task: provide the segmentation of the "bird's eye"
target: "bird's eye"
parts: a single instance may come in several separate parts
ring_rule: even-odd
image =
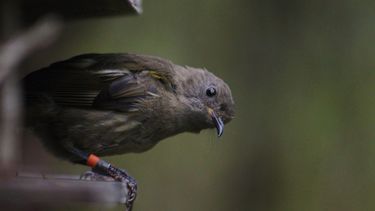
[[[206,90],[206,94],[208,97],[212,97],[216,95],[216,89],[212,87],[210,87]]]

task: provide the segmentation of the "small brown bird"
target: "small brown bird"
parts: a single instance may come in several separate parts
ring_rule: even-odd
[[[122,170],[115,167],[95,156],[110,155],[146,151],[163,139],[184,132],[192,132],[197,133],[204,129],[211,128],[216,128],[218,136],[222,136],[224,124],[230,121],[234,114],[234,103],[230,89],[225,82],[206,70],[176,65],[167,60],[151,56],[131,54],[85,54],[59,62],[29,74],[24,80],[26,123],[42,140],[46,147],[59,157],[77,163],[86,164],[107,174],[118,180],[127,182],[132,190],[131,198],[135,198],[136,182]]]

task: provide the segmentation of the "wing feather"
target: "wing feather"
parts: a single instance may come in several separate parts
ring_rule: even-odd
[[[100,109],[114,109],[121,110],[136,111],[136,105],[140,99],[150,96],[159,96],[154,92],[155,88],[146,86],[138,75],[149,78],[149,80],[172,83],[170,71],[173,66],[171,62],[157,57],[145,56],[133,54],[84,54],[70,59],[52,64],[48,67],[34,72],[28,75],[24,80],[24,89],[27,98],[27,102],[35,102],[40,98],[47,97],[52,99],[55,103],[63,106],[80,107],[84,107]],[[153,74],[140,74],[143,72],[149,72]]]

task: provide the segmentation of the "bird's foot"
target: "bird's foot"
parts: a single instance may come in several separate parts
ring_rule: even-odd
[[[132,210],[131,209],[136,198],[137,192],[137,183],[135,179],[128,174],[125,170],[117,168],[111,165],[108,168],[106,173],[114,179],[114,180],[126,183],[129,190],[128,194],[128,198],[127,203],[128,210]]]
[[[113,177],[100,173],[94,172],[93,170],[89,170],[81,174],[80,178],[81,180],[96,181],[101,181],[112,182],[116,181]]]
[[[114,167],[111,165],[107,165],[106,168],[100,168],[96,167],[91,170],[86,172],[81,175],[81,179],[87,180],[104,181],[118,181],[123,183],[127,185],[128,191],[128,195],[127,199],[126,204],[125,204],[128,211],[132,211],[133,204],[136,198],[137,192],[137,184],[136,180],[132,177],[124,170]]]

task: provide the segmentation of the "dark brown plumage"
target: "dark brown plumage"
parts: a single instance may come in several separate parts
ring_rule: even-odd
[[[87,54],[74,57],[68,60],[55,63],[46,68],[33,72],[24,79],[27,99],[26,108],[28,125],[40,136],[48,148],[61,157],[75,161],[76,156],[66,150],[66,146],[72,146],[89,153],[94,153],[98,155],[110,155],[131,152],[141,152],[149,149],[164,138],[183,132],[198,132],[203,129],[215,127],[208,109],[212,109],[216,115],[226,123],[233,117],[233,101],[229,87],[221,80],[208,71],[190,67],[184,67],[176,65],[167,60],[155,57],[131,54]],[[207,96],[208,89],[214,89],[217,93],[213,96]]]
[[[27,127],[32,128],[50,150],[57,156],[78,163],[88,163],[88,154],[105,155],[111,155],[132,152],[142,152],[151,148],[164,138],[184,132],[198,132],[204,129],[217,127],[218,136],[222,135],[224,124],[232,120],[234,113],[234,104],[229,87],[221,80],[208,71],[201,69],[176,65],[167,60],[156,57],[131,54],[85,54],[60,62],[55,63],[45,68],[29,74],[24,80],[26,120]],[[109,175],[117,175],[121,171],[113,170],[108,170],[108,166],[104,166]]]

